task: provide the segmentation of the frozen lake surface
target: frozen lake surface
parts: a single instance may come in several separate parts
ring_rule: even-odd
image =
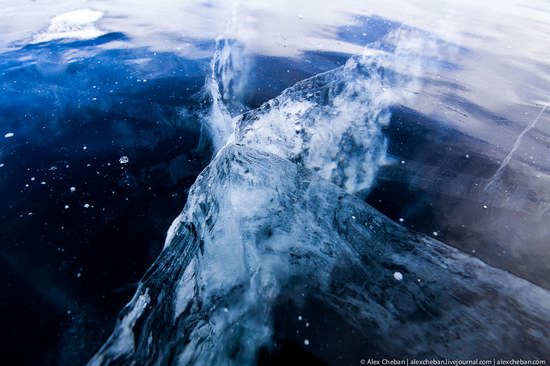
[[[361,359],[383,357],[550,358],[550,226],[550,47],[550,5],[544,1],[513,2],[435,1],[247,2],[167,1],[3,1],[0,5],[0,162],[0,286],[1,355],[13,365],[123,364],[163,362],[169,364],[281,364],[295,359],[307,364],[359,364]]]

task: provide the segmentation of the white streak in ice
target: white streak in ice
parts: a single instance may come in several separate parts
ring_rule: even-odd
[[[522,141],[524,135],[532,129],[533,129],[540,118],[547,108],[548,104],[545,104],[542,108],[540,112],[537,116],[520,134],[517,138],[512,148],[500,166],[497,170],[489,180],[485,187],[485,190],[488,190],[502,175],[505,168],[511,160],[515,152],[519,147]]]

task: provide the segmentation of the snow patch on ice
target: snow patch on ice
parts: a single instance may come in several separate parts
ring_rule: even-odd
[[[103,17],[104,13],[98,10],[86,9],[79,9],[58,15],[51,19],[49,25],[46,30],[36,35],[31,43],[39,43],[62,39],[77,39],[82,40],[93,39],[105,34],[106,32],[97,28],[96,23]]]

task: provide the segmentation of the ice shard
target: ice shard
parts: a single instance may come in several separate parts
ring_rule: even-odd
[[[321,176],[351,192],[359,194],[368,190],[380,165],[386,163],[386,138],[382,131],[389,121],[392,96],[386,85],[395,78],[390,70],[385,67],[388,62],[385,57],[370,57],[363,55],[358,55],[351,58],[341,67],[300,82],[285,91],[278,97],[266,103],[258,109],[246,113],[236,119],[236,140],[244,144],[288,159],[315,171]]]
[[[367,357],[434,357],[450,359],[540,357],[550,348],[550,331],[546,324],[550,316],[550,292],[433,239],[407,230],[387,218],[360,199],[361,193],[368,190],[380,164],[386,160],[386,139],[383,133],[392,99],[385,86],[400,77],[388,68],[384,57],[353,56],[344,66],[298,83],[261,107],[233,119],[225,103],[231,98],[218,77],[221,59],[236,61],[221,54],[232,44],[219,42],[210,85],[213,103],[208,122],[216,155],[192,187],[184,210],[171,226],[161,255],[142,280],[134,298],[123,310],[111,336],[89,365],[259,365],[289,342],[326,364],[356,364]]]
[[[92,365],[121,364],[179,364],[184,365],[255,364],[260,349],[269,349],[277,337],[274,312],[278,304],[291,300],[299,308],[304,299],[313,299],[324,305],[329,320],[319,332],[330,331],[330,319],[343,319],[363,343],[385,355],[422,355],[455,358],[470,357],[542,356],[538,353],[550,346],[549,329],[544,325],[550,314],[550,294],[544,290],[430,238],[409,232],[385,217],[360,200],[309,170],[282,158],[241,145],[231,144],[224,148],[197,180],[182,214],[175,223],[169,244],[141,282],[136,296],[123,311],[113,335],[91,362]]]

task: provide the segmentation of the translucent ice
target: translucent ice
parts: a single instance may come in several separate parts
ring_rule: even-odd
[[[374,348],[396,355],[425,354],[444,357],[539,355],[530,345],[550,346],[546,321],[550,313],[550,294],[545,290],[430,238],[409,232],[379,213],[359,199],[307,169],[275,155],[236,144],[228,144],[199,177],[191,190],[185,209],[172,226],[169,244],[141,282],[136,296],[123,312],[113,335],[96,356],[91,364],[162,364],[168,362],[185,365],[254,364],[261,349],[271,347],[275,338],[281,336],[275,315],[277,306],[290,300],[299,308],[304,301],[323,302],[323,319],[337,319],[353,330],[355,339]],[[317,331],[330,333],[334,326],[330,320],[316,326]],[[397,273],[423,281],[394,281]],[[439,329],[452,329],[453,337],[441,337]],[[146,294],[151,300],[145,308],[139,299]],[[125,320],[130,313],[134,322]]]

